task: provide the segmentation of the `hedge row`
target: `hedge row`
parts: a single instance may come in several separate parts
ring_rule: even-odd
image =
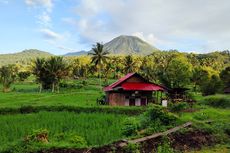
[[[208,96],[204,98],[204,104],[209,105],[213,107],[222,108],[230,108],[230,96],[224,95],[215,95],[211,96]]]
[[[18,108],[0,108],[0,113],[1,115],[6,114],[18,114],[35,113],[41,111],[49,111],[53,112],[66,111],[80,113],[82,112],[87,113],[97,112],[106,113],[122,114],[129,115],[138,115],[144,112],[148,108],[144,107],[120,107],[102,106],[87,107],[77,106],[34,106],[28,105],[26,106],[22,106]]]

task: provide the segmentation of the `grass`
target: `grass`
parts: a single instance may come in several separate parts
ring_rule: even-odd
[[[198,151],[192,151],[188,153],[229,153],[230,151],[230,145],[218,145],[216,146],[210,148],[210,147],[203,148],[202,150]]]
[[[100,97],[103,94],[102,89],[97,83],[98,83],[98,79],[89,79],[87,80],[88,84],[80,88],[77,88],[61,89],[60,93],[52,93],[49,91],[44,91],[41,93],[38,92],[38,85],[30,81],[25,82],[21,83],[17,83],[12,86],[12,92],[6,93],[0,92],[0,108],[9,107],[15,108],[16,107],[21,107],[22,105],[41,106],[50,106],[54,105],[56,106],[60,105],[81,106],[93,106],[97,105],[96,103],[96,99]],[[73,81],[68,81],[71,83],[76,85],[81,84],[81,80],[77,80]],[[110,82],[114,81],[115,80],[110,80]]]
[[[12,143],[18,141],[27,135],[33,130],[42,129],[47,129],[49,132],[49,143],[55,143],[57,146],[62,144],[54,140],[56,136],[61,134],[70,135],[74,134],[83,137],[86,141],[89,146],[101,145],[106,144],[112,141],[117,140],[122,138],[121,130],[123,121],[127,116],[121,115],[110,114],[96,113],[83,113],[77,114],[69,112],[38,112],[40,113],[9,115],[0,115],[0,148],[3,148]]]
[[[59,93],[52,93],[49,91],[43,91],[42,93],[38,93],[38,85],[34,83],[33,78],[23,82],[15,83],[12,87],[12,92],[6,93],[0,92],[0,110],[6,110],[8,108],[16,111],[15,115],[0,115],[0,151],[11,144],[19,142],[24,137],[34,130],[41,129],[47,129],[49,132],[49,143],[44,145],[57,146],[66,146],[73,147],[73,144],[71,144],[68,137],[63,138],[61,142],[57,141],[57,136],[61,134],[67,135],[71,137],[74,135],[78,135],[85,139],[87,143],[87,146],[103,145],[123,138],[121,129],[124,128],[124,121],[128,115],[121,115],[121,112],[132,112],[142,107],[122,107],[98,106],[95,100],[103,94],[102,87],[99,86],[99,82],[97,78],[90,78],[84,81],[88,82],[83,86],[82,80],[68,80],[67,83],[77,85],[71,88],[62,88]],[[207,105],[207,99],[211,97],[213,100],[213,97],[218,99],[222,98],[226,99],[230,99],[230,95],[217,95],[204,97],[198,93],[194,95],[198,102],[194,107],[198,111],[187,113],[183,112],[179,114],[179,119],[183,122],[192,121],[195,127],[200,129],[209,130],[219,136],[227,140],[225,131],[226,129],[230,131],[230,112],[228,108],[223,108]],[[24,106],[32,106],[34,110],[40,110],[36,113],[24,114],[19,114]],[[212,120],[211,124],[203,123],[208,120]],[[149,134],[153,133],[155,127],[152,127]],[[116,80],[109,80],[110,84]],[[225,102],[224,105],[229,104]],[[65,112],[67,111],[74,111],[72,112]]]

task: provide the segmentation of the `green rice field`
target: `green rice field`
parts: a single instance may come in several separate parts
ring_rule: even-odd
[[[58,146],[60,146],[62,142],[68,142],[68,140],[64,140],[60,142],[56,141],[56,137],[61,134],[64,135],[75,135],[80,136],[86,140],[88,146],[93,146],[106,144],[112,141],[118,140],[122,138],[121,129],[123,120],[127,117],[123,115],[108,114],[100,113],[82,113],[78,114],[69,112],[38,112],[40,113],[9,115],[0,115],[0,148],[4,148],[8,145],[21,140],[21,139],[29,134],[34,130],[43,129],[47,129],[49,133],[49,143],[54,143]]]

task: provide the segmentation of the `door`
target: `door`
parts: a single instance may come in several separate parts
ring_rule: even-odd
[[[135,106],[141,106],[141,99],[140,98],[136,98],[135,101]]]
[[[147,98],[141,98],[141,106],[143,106],[147,105]]]
[[[129,101],[129,106],[135,106],[135,99],[134,98],[130,98]]]

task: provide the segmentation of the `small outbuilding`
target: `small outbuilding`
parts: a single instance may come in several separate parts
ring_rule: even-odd
[[[116,105],[123,106],[144,106],[148,104],[149,102],[153,101],[152,93],[155,91],[159,91],[163,92],[164,88],[161,86],[154,83],[152,83],[145,79],[140,75],[136,73],[130,73],[125,76],[121,78],[117,81],[114,83],[104,88],[104,90],[106,94],[106,101],[109,105],[116,106]]]
[[[225,88],[224,91],[225,94],[230,94],[230,86],[229,86]]]

